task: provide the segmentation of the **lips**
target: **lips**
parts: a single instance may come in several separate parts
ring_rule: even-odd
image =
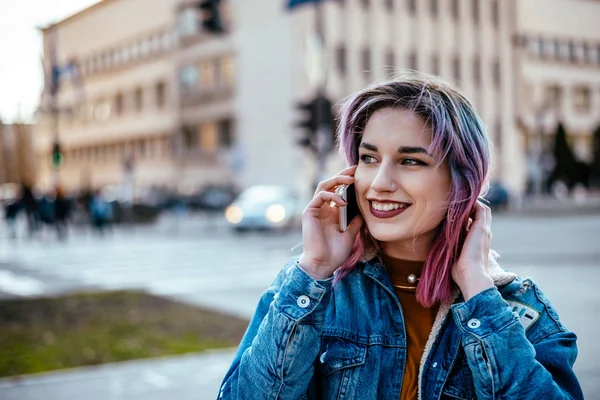
[[[407,210],[410,206],[410,204],[402,203],[400,207],[395,209],[393,208],[389,210],[378,210],[373,207],[373,201],[369,201],[369,206],[371,214],[377,218],[391,218],[396,216]],[[399,203],[383,203],[386,204],[401,204]]]

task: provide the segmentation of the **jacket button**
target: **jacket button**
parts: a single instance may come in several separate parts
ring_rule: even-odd
[[[326,350],[325,353],[324,351],[320,357],[320,362],[323,363],[325,362],[326,352],[327,354]]]
[[[299,296],[297,300],[297,305],[301,308],[307,308],[310,304],[310,300],[308,296],[304,295],[300,296]]]
[[[481,323],[478,319],[472,318],[474,319],[470,319],[467,323],[467,326],[472,329],[476,329],[480,327]]]

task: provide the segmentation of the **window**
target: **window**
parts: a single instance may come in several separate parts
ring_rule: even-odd
[[[129,46],[125,46],[119,50],[121,56],[120,56],[123,63],[126,63],[130,61],[131,57],[131,53],[130,48]]]
[[[455,20],[459,20],[460,19],[460,15],[459,0],[452,0],[451,8],[452,12],[452,15]]]
[[[198,31],[198,16],[196,10],[190,7],[188,7],[180,11],[178,15],[177,22],[177,30],[180,37],[185,37],[195,35]]]
[[[218,134],[216,124],[213,122],[202,123],[200,130],[201,140],[200,145],[203,150],[209,152],[214,152],[217,148],[219,142],[217,136]]]
[[[366,48],[362,50],[361,55],[361,66],[364,74],[366,75],[370,75],[372,71],[371,70],[371,53],[369,48]]]
[[[452,62],[453,76],[456,81],[458,81],[461,79],[460,62],[460,57],[455,55]]]
[[[433,18],[437,18],[438,16],[439,7],[438,4],[438,0],[430,0],[430,8],[431,14]]]
[[[492,20],[493,26],[497,28],[499,26],[500,18],[499,4],[498,0],[493,0],[491,6]]]
[[[183,131],[184,143],[185,149],[192,149],[198,146],[198,141],[197,128],[195,127],[185,126],[187,127],[183,127]]]
[[[582,46],[582,58],[584,63],[588,63],[592,61],[591,56],[591,52],[588,43],[583,43]]]
[[[386,53],[384,62],[387,67],[391,69],[394,69],[395,65],[395,55],[393,50],[391,49],[389,49]]]
[[[225,119],[218,122],[218,144],[220,148],[231,148],[233,144],[233,121],[230,119]]]
[[[555,108],[559,108],[562,103],[562,88],[556,84],[552,84],[547,86],[546,85],[544,98],[547,106]]]
[[[144,139],[139,139],[137,142],[137,152],[140,157],[145,157],[146,155],[146,140]]]
[[[543,53],[544,46],[544,42],[542,38],[536,38],[530,41],[530,50],[532,54],[536,57],[542,57]]]
[[[139,57],[140,53],[140,47],[139,43],[135,43],[130,45],[131,60],[133,61],[137,59]]]
[[[160,42],[161,40],[161,46],[163,50],[169,50],[172,44],[172,40],[170,32],[164,32],[161,36]]]
[[[433,55],[432,58],[432,74],[435,75],[439,75],[440,73],[440,60],[438,55]]]
[[[417,1],[415,0],[408,0],[408,9],[409,13],[414,14],[417,12]]]
[[[155,87],[155,91],[156,105],[159,108],[163,108],[165,104],[166,88],[166,84],[163,82],[158,82]]]
[[[123,97],[122,93],[117,93],[115,97],[114,104],[115,114],[118,115],[122,115],[124,107],[123,106]]]
[[[481,82],[481,66],[480,57],[476,56],[473,61],[473,77],[474,81],[478,86]]]
[[[501,85],[501,65],[499,60],[495,60],[493,63],[492,67],[494,84],[498,89]]]
[[[413,70],[417,70],[418,68],[418,66],[417,55],[415,51],[413,51],[409,54],[408,59],[408,65],[409,69]]]
[[[578,86],[573,89],[573,96],[574,108],[577,112],[586,113],[591,110],[591,91],[589,87],[585,86]]]
[[[161,49],[161,39],[159,35],[155,35],[149,38],[151,51],[153,53],[158,53]]]
[[[235,64],[233,56],[229,55],[221,59],[221,81],[224,86],[228,87],[232,87],[235,82]]]
[[[212,60],[206,61],[201,63],[199,67],[200,71],[200,82],[203,89],[211,89],[215,87],[216,81],[216,77],[215,62]]]
[[[344,45],[340,45],[336,50],[336,60],[337,68],[340,74],[340,75],[344,76],[345,75],[347,71],[346,58],[346,49]]]
[[[184,90],[193,88],[197,84],[198,80],[198,71],[196,67],[191,65],[181,67],[180,74],[180,81],[181,85]]]
[[[112,52],[113,56],[112,59],[112,63],[114,66],[118,66],[124,61],[122,55],[121,49],[117,49]]]
[[[139,46],[140,56],[143,57],[147,56],[149,54],[151,45],[150,40],[151,39],[147,38],[140,41]]]
[[[495,124],[495,130],[494,134],[495,138],[494,139],[495,143],[494,144],[496,149],[500,150],[502,147],[502,122],[498,119]]]
[[[480,23],[479,22],[480,16],[479,18],[480,11],[479,6],[479,0],[472,0],[472,12],[473,22],[476,24]]]
[[[106,101],[102,99],[101,99],[94,105],[94,109],[93,111],[94,115],[94,119],[98,120],[99,121],[106,121],[110,116],[111,108],[109,102]]]
[[[575,45],[573,42],[569,42],[568,47],[569,61],[574,63],[575,62],[577,61],[577,50]]]
[[[554,39],[553,44],[553,55],[554,59],[559,60],[561,57],[561,47],[560,42],[558,39]]]
[[[107,69],[111,67],[111,53],[109,52],[102,54],[102,67],[103,69]]]
[[[135,89],[134,94],[134,107],[136,112],[138,112],[142,111],[143,105],[143,88],[139,87]]]

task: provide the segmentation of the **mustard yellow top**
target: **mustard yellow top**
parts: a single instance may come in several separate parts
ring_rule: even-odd
[[[420,278],[424,261],[410,261],[382,256],[383,262],[392,283],[395,287],[395,292],[402,308],[407,336],[407,354],[405,370],[402,383],[401,400],[411,400],[417,398],[419,366],[422,356],[439,307],[425,308],[417,302],[415,292],[417,284],[409,282],[408,277],[411,273]]]

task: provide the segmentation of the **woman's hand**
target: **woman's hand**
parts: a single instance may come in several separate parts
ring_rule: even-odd
[[[472,214],[472,222],[467,227],[468,232],[459,257],[452,270],[452,277],[460,289],[466,301],[482,291],[494,286],[492,279],[487,274],[492,237],[491,230],[491,224],[492,216],[491,209],[478,200],[475,204]]]
[[[363,222],[362,216],[358,215],[350,223],[346,232],[340,232],[338,228],[339,206],[347,205],[335,191],[336,187],[343,184],[349,185],[353,183],[356,165],[343,170],[337,175],[320,183],[317,188],[314,197],[302,213],[302,223],[303,253],[299,262],[301,267],[315,279],[328,279],[334,272],[349,256],[355,239]],[[331,202],[335,203],[338,207],[331,206]]]

